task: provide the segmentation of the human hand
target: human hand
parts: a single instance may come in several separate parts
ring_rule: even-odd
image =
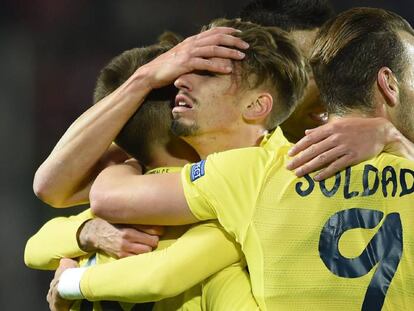
[[[78,267],[78,263],[72,259],[64,258],[60,260],[59,266],[56,271],[53,279],[50,284],[50,287],[47,296],[47,302],[49,303],[49,307],[51,311],[68,311],[73,303],[74,301],[61,298],[58,291],[58,284],[60,276],[66,269]]]
[[[86,222],[81,229],[79,233],[78,239],[81,249],[90,252],[100,250],[115,258],[121,258],[133,255],[149,252],[158,245],[159,236],[163,234],[163,227],[158,226],[138,225],[114,225],[100,218],[96,218]]]
[[[317,182],[332,176],[337,172],[349,166],[359,163],[368,159],[374,157],[384,150],[384,147],[391,142],[390,126],[394,127],[388,120],[381,118],[341,118],[319,127],[310,130],[306,130],[305,135],[289,152],[288,155],[296,157],[286,166],[289,170],[295,170],[295,174],[299,177],[314,171],[320,168],[325,168],[314,177]]]
[[[232,68],[214,60],[213,58],[240,60],[246,55],[237,49],[248,49],[248,44],[239,38],[231,35],[239,30],[228,27],[215,27],[188,38],[147,64],[139,68],[137,72],[145,72],[149,77],[149,83],[152,88],[158,88],[170,84],[173,80],[186,73],[196,70],[205,71],[209,71],[217,73],[230,73]]]

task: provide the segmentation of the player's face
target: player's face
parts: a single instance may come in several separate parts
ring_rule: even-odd
[[[296,109],[290,116],[281,126],[285,134],[288,139],[295,142],[304,136],[305,130],[319,126],[327,122],[327,117],[326,110],[321,101],[318,88],[313,77],[312,71],[309,69],[309,82],[303,97],[298,104]],[[291,33],[296,43],[303,54],[307,59],[309,58],[312,50],[313,42],[316,36],[318,29],[312,30],[291,31]]]
[[[198,136],[202,135],[215,133],[219,134],[234,129],[237,124],[242,118],[240,105],[238,103],[240,96],[239,87],[234,74],[216,74],[208,72],[193,72],[180,77],[174,82],[179,91],[175,100],[175,106],[172,111],[173,115],[173,122],[172,129],[175,134],[182,137]],[[230,60],[216,60],[227,63],[226,65],[233,66]]]

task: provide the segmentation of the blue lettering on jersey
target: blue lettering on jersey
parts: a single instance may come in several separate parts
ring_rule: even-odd
[[[199,178],[205,175],[205,170],[204,168],[205,164],[205,160],[201,160],[200,162],[193,164],[191,168],[190,175],[191,182],[193,182]]]
[[[328,189],[324,180],[319,182],[319,187],[322,194],[327,197],[331,197],[341,192],[346,200],[355,197],[373,196],[378,190],[382,191],[384,197],[390,195],[393,197],[397,196],[414,195],[414,170],[406,168],[395,169],[391,166],[387,166],[381,170],[367,163],[364,167],[362,175],[362,189],[353,189],[351,181],[352,167],[348,167],[343,171],[336,173],[335,178],[335,182],[331,189]],[[303,197],[310,195],[314,191],[316,182],[307,174],[301,178],[299,182],[296,183],[295,188],[297,194]],[[401,188],[399,194],[397,194],[398,186]],[[344,191],[338,191],[342,187]]]
[[[376,269],[369,284],[362,304],[361,311],[369,311],[382,310],[387,291],[392,281],[402,257],[403,251],[403,230],[400,216],[397,212],[388,214],[377,232],[368,243],[366,247],[358,257],[350,258],[343,256],[339,249],[339,241],[343,233],[349,230],[358,228],[365,229],[373,229],[379,224],[384,216],[382,211],[373,210],[361,208],[353,208],[346,210],[342,210],[331,216],[325,224],[320,234],[319,249],[320,257],[328,269],[334,274],[340,277],[347,278],[357,278],[367,275],[375,266]]]

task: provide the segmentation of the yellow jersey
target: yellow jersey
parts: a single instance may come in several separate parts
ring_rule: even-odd
[[[241,250],[217,222],[205,222],[191,227],[187,226],[167,227],[167,231],[160,240],[157,249],[152,252],[117,260],[102,252],[96,253],[95,264],[91,265],[85,273],[81,283],[82,292],[87,300],[94,301],[93,306],[87,301],[78,301],[72,306],[71,311],[82,310],[88,303],[88,308],[97,311],[102,309],[99,301],[111,299],[112,308],[121,301],[117,307],[121,310],[130,310],[134,306],[132,302],[158,301],[154,306],[153,311],[171,310],[190,311],[201,310],[201,286],[200,282],[222,269],[239,261],[242,256]],[[55,218],[46,223],[27,243],[25,251],[25,263],[30,267],[38,269],[57,269],[61,257],[73,258],[78,257],[80,266],[90,265],[92,254],[88,254],[80,249],[76,237],[78,230],[84,222],[94,217],[89,209],[75,216]],[[179,172],[182,168],[163,167],[146,172],[148,174]],[[215,293],[210,290],[209,298],[220,301],[221,297],[214,298]],[[246,289],[246,299],[250,299]],[[236,295],[240,295],[239,286]],[[248,285],[240,284],[243,288]]]
[[[233,150],[211,155],[204,161],[184,166],[182,180],[185,195],[191,211],[200,220],[217,219],[229,234],[240,243],[249,268],[253,293],[261,310],[411,310],[414,305],[414,162],[384,153],[373,159],[351,167],[324,181],[316,182],[309,175],[299,178],[285,168],[289,159],[287,152],[291,146],[282,137],[280,131],[276,131],[263,146]]]

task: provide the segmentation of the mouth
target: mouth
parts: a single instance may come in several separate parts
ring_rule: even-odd
[[[172,110],[173,114],[174,113],[184,112],[192,109],[193,107],[193,101],[189,96],[182,94],[178,94],[175,98],[175,104]]]

